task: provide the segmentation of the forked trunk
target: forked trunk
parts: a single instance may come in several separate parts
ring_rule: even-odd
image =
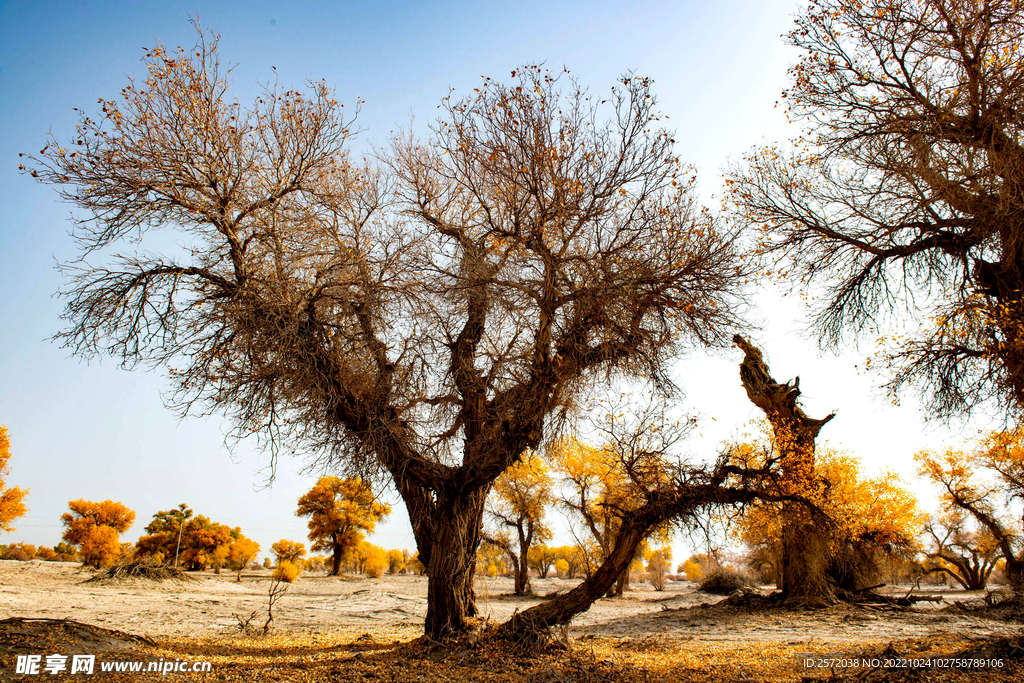
[[[427,564],[428,588],[425,633],[431,639],[438,640],[467,631],[470,625],[468,619],[476,614],[473,580],[475,575],[476,553],[479,544],[486,489],[481,489],[468,494],[453,493],[439,498],[431,519],[432,536]]]

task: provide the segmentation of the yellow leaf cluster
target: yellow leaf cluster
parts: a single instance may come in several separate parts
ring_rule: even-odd
[[[85,563],[98,568],[115,562],[122,552],[118,536],[131,527],[135,519],[135,512],[131,510],[121,503],[110,500],[96,502],[80,499],[68,502],[70,512],[62,513],[61,520],[65,528],[62,538],[67,543],[79,546],[80,555]]]
[[[6,477],[9,473],[10,445],[8,430],[6,426],[0,424],[0,531],[13,531],[12,521],[24,515],[26,511],[24,499],[29,491],[17,487],[6,487]]]

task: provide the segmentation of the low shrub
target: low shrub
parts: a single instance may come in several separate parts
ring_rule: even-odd
[[[49,547],[44,546],[40,546],[37,550],[35,558],[40,560],[47,561],[52,561],[56,559],[57,555],[53,549]]]
[[[7,546],[0,558],[6,560],[26,561],[34,559],[36,555],[36,547],[33,545],[20,542]]]

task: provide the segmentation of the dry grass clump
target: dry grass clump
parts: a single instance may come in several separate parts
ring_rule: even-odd
[[[720,595],[728,595],[745,588],[754,588],[754,583],[748,575],[730,567],[716,569],[700,582],[698,590],[701,592]]]
[[[187,581],[197,581],[195,577],[190,576],[182,569],[145,561],[135,561],[116,565],[101,570],[86,582],[117,581],[131,579],[142,579],[152,581],[164,581],[168,580]]]

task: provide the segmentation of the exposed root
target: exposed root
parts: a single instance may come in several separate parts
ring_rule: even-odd
[[[943,602],[943,596],[913,594],[913,589],[903,596],[892,596],[876,593],[874,589],[884,587],[885,583],[854,591],[848,591],[837,588],[836,597],[842,602],[865,606],[887,606],[908,607],[919,602]]]

